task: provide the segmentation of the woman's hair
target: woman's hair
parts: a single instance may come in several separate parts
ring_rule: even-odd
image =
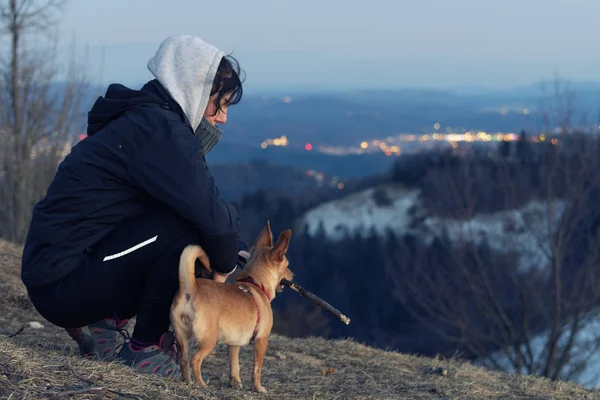
[[[240,68],[236,59],[231,56],[226,56],[221,59],[213,84],[211,91],[211,96],[218,93],[217,97],[215,100],[215,115],[221,108],[221,103],[223,98],[229,94],[232,96],[227,100],[227,105],[232,105],[240,102],[243,94],[242,82],[243,78],[240,77],[243,72]]]

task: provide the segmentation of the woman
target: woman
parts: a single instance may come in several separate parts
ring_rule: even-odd
[[[60,165],[45,197],[35,205],[23,253],[22,278],[32,302],[41,315],[53,324],[64,327],[78,344],[81,354],[105,360],[118,359],[144,372],[166,375],[180,375],[173,350],[173,335],[169,330],[169,310],[178,285],[178,263],[181,252],[186,245],[196,243],[202,245],[210,257],[214,280],[223,282],[234,269],[238,258],[238,235],[240,224],[236,210],[222,199],[203,157],[219,142],[222,133],[216,124],[226,124],[228,106],[240,102],[242,95],[240,73],[236,61],[212,45],[194,36],[175,36],[166,39],[148,63],[148,68],[155,77],[139,90],[133,90],[119,84],[110,85],[104,97],[99,97],[88,114],[88,137],[78,143]],[[117,354],[116,335],[133,315],[137,316],[133,334]]]

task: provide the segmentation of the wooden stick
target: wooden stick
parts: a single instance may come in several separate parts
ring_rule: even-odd
[[[325,309],[340,319],[344,323],[347,325],[350,323],[350,319],[328,303],[322,299],[303,288],[296,283],[288,280],[284,278],[280,282],[280,284],[286,286],[312,301],[317,305]],[[238,266],[242,269],[244,268],[250,257],[249,253],[243,251],[238,254]]]
[[[22,325],[16,332],[12,333],[2,332],[0,330],[0,335],[3,335],[9,337],[7,338],[12,338],[18,335],[24,331],[25,327],[25,325]]]
[[[322,299],[303,288],[296,283],[290,281],[286,279],[282,279],[281,284],[290,288],[298,293],[302,296],[307,298],[313,302],[317,305],[323,308],[331,313],[337,317],[344,323],[347,325],[350,323],[350,319],[328,303]]]

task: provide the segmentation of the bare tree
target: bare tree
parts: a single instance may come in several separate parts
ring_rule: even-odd
[[[596,135],[577,134],[571,128],[573,95],[560,84],[553,93],[553,106],[544,109],[543,120],[561,134],[558,138],[545,137],[543,142],[533,145],[527,158],[466,158],[431,173],[429,178],[446,204],[451,204],[453,213],[440,218],[429,214],[420,229],[421,234],[429,239],[429,245],[400,244],[388,260],[388,273],[397,288],[396,295],[416,318],[436,332],[443,339],[458,344],[461,349],[487,366],[516,373],[541,375],[553,379],[574,379],[585,370],[590,358],[597,356],[600,344],[600,293],[598,286],[600,275],[600,178],[600,138]],[[428,204],[430,211],[436,206]]]
[[[0,37],[7,48],[0,54],[0,205],[0,236],[16,242],[23,241],[27,232],[32,206],[43,196],[60,160],[68,149],[74,127],[82,128],[81,104],[87,85],[83,65],[77,64],[74,49],[67,63],[61,63],[59,58],[57,25],[66,2],[62,0],[0,0]]]

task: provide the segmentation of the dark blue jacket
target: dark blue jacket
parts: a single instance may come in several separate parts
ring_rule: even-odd
[[[88,114],[88,137],[76,144],[60,165],[45,197],[35,205],[22,259],[22,280],[28,288],[57,281],[76,268],[81,267],[85,251],[125,220],[143,214],[149,206],[158,202],[168,206],[197,226],[214,270],[224,273],[230,272],[237,262],[239,221],[236,209],[222,199],[201,153],[200,142],[180,107],[157,81],[149,81],[141,90],[133,90],[119,84],[110,85],[104,97],[99,97]]]

